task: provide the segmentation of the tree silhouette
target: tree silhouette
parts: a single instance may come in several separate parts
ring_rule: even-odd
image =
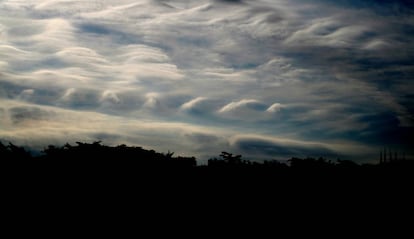
[[[299,158],[295,157],[283,162],[275,160],[267,161],[257,161],[243,160],[241,155],[237,155],[224,151],[219,154],[218,158],[210,158],[206,166],[197,166],[197,162],[195,157],[174,156],[174,152],[160,153],[153,150],[148,150],[141,147],[131,147],[124,144],[112,147],[104,145],[99,141],[91,143],[76,142],[76,145],[66,144],[62,146],[49,145],[43,149],[40,155],[34,156],[22,147],[10,143],[6,145],[0,142],[0,159],[1,169],[5,172],[11,173],[29,175],[35,178],[41,175],[48,175],[52,178],[60,178],[64,177],[73,180],[77,177],[100,178],[110,177],[127,178],[133,178],[139,175],[168,175],[179,176],[183,172],[195,172],[201,176],[208,172],[219,175],[223,178],[227,178],[233,175],[238,175],[239,180],[245,175],[249,175],[253,178],[265,178],[272,180],[280,176],[287,176],[297,178],[311,178],[320,177],[327,178],[354,177],[376,177],[380,176],[395,177],[414,175],[414,160],[405,160],[405,153],[400,160],[396,152],[392,161],[387,158],[387,153],[391,156],[391,150],[384,149],[380,154],[380,164],[358,164],[350,160],[342,160],[338,159],[335,163],[324,158]]]

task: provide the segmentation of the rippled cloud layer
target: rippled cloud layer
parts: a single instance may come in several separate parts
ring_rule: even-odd
[[[103,0],[95,1],[43,0],[2,0],[0,6],[0,139],[41,148],[46,144],[80,140],[101,140],[105,143],[140,145],[165,151],[174,150],[178,153],[195,155],[202,159],[217,155],[223,150],[241,153],[247,157],[286,159],[292,156],[320,156],[375,160],[384,146],[412,156],[414,125],[414,84],[411,78],[414,74],[414,47],[412,43],[414,22],[413,5],[408,1],[363,1],[245,0],[234,1],[216,0]]]

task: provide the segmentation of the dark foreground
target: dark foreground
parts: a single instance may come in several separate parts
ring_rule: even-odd
[[[41,156],[33,157],[22,147],[0,144],[0,165],[1,181],[0,185],[4,217],[10,222],[28,219],[32,223],[42,223],[41,217],[47,216],[51,225],[60,225],[62,218],[86,225],[96,222],[115,224],[120,220],[122,225],[129,225],[137,218],[146,223],[157,225],[167,219],[167,224],[180,225],[175,229],[187,226],[183,222],[200,224],[200,220],[205,222],[199,226],[210,232],[210,225],[226,225],[236,221],[238,230],[253,222],[268,226],[272,231],[279,224],[274,224],[275,220],[285,220],[290,219],[289,223],[296,223],[301,220],[306,223],[321,220],[336,223],[332,218],[347,218],[360,219],[358,215],[380,215],[379,219],[387,212],[409,216],[413,198],[412,194],[414,165],[413,161],[403,160],[388,161],[373,165],[359,165],[349,161],[339,161],[334,163],[323,159],[303,159],[293,158],[289,161],[289,165],[275,161],[256,163],[242,160],[240,156],[223,152],[218,159],[210,159],[207,166],[197,166],[194,157],[173,157],[172,153],[163,154],[137,147],[118,146],[114,147],[103,146],[99,143],[87,144],[79,143],[75,146],[67,145],[60,147],[50,146],[46,148]]]
[[[302,159],[298,158],[291,158],[287,164],[276,161],[265,161],[261,163],[253,163],[242,159],[240,155],[234,155],[223,151],[218,158],[210,159],[206,166],[197,166],[195,157],[174,157],[172,153],[160,153],[138,147],[130,147],[123,145],[113,147],[102,145],[99,141],[91,144],[78,142],[75,146],[67,144],[63,146],[49,146],[45,148],[40,156],[33,156],[22,147],[16,146],[11,143],[7,145],[0,143],[0,163],[2,175],[7,176],[7,180],[18,181],[52,183],[56,182],[71,183],[79,182],[104,183],[110,185],[114,183],[127,184],[135,183],[142,184],[161,182],[165,184],[178,183],[186,185],[209,184],[229,184],[225,187],[245,187],[252,186],[259,187],[263,185],[275,187],[283,187],[290,184],[313,186],[353,184],[366,184],[367,188],[382,187],[388,184],[396,184],[401,185],[409,181],[414,175],[414,161],[400,159],[384,160],[380,163],[359,165],[351,161],[339,161],[334,162],[321,158],[317,159],[311,158]]]

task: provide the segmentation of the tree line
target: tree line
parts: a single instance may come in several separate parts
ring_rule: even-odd
[[[148,150],[141,147],[121,145],[115,146],[107,146],[102,144],[101,141],[91,143],[76,142],[76,145],[66,144],[62,146],[58,146],[50,145],[42,150],[40,155],[34,156],[23,147],[12,144],[13,143],[4,144],[0,141],[0,151],[1,163],[3,167],[12,166],[34,165],[51,166],[59,167],[60,166],[76,166],[77,168],[88,167],[101,167],[99,166],[148,168],[155,167],[177,169],[200,168],[208,168],[215,169],[219,168],[230,169],[272,169],[287,170],[291,169],[310,170],[358,169],[387,168],[409,168],[413,166],[413,161],[404,159],[384,160],[381,151],[381,157],[378,164],[358,164],[350,160],[343,160],[337,159],[335,162],[324,158],[311,158],[313,157],[301,158],[293,157],[287,161],[267,160],[261,162],[242,159],[242,155],[235,155],[224,151],[217,157],[209,159],[207,165],[197,165],[196,157],[190,157],[174,156],[174,152],[160,153],[153,150]]]
[[[325,195],[335,192],[342,194],[349,192],[352,196],[355,192],[370,194],[373,190],[377,192],[389,191],[408,192],[414,177],[414,160],[395,160],[372,164],[358,164],[349,160],[339,160],[333,161],[322,158],[299,158],[293,157],[286,161],[269,160],[265,161],[256,161],[246,160],[240,155],[224,152],[215,157],[209,159],[207,165],[198,165],[195,157],[175,156],[173,152],[162,153],[140,147],[122,145],[114,146],[107,146],[98,141],[91,143],[78,142],[61,146],[50,145],[44,148],[41,153],[34,155],[24,148],[11,143],[5,144],[0,142],[0,183],[18,195],[22,192],[30,192],[29,198],[41,193],[48,194],[72,192],[76,195],[88,195],[112,193],[114,198],[117,194],[126,195],[150,195],[147,193],[161,193],[166,198],[202,191],[202,195],[238,195],[242,197],[246,195],[281,195],[285,192],[300,193],[304,198],[316,194]]]

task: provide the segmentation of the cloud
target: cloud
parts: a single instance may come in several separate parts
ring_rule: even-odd
[[[13,107],[9,109],[9,114],[11,122],[16,125],[28,123],[36,123],[36,121],[40,121],[49,118],[53,117],[53,113],[49,111],[44,110],[38,107],[26,107],[23,106],[19,107]]]
[[[343,152],[348,152],[344,149],[348,144],[341,144],[319,143],[265,136],[258,134],[243,135],[233,130],[207,126],[197,126],[192,124],[156,121],[150,121],[143,119],[130,119],[102,114],[89,111],[80,112],[72,110],[63,110],[56,107],[40,106],[25,103],[1,101],[10,107],[1,110],[1,115],[10,119],[10,123],[0,129],[2,140],[8,140],[40,149],[51,143],[62,144],[66,142],[103,140],[107,144],[111,145],[124,144],[139,145],[148,148],[154,148],[163,152],[170,150],[182,155],[196,155],[202,163],[209,158],[216,156],[223,150],[229,150],[233,152],[243,153],[246,158],[265,159],[273,158],[284,159],[294,156],[328,156],[339,155]],[[358,148],[351,145],[353,149]],[[73,124],[74,120],[78,124]]]
[[[206,155],[201,142],[216,141],[206,148],[212,151],[221,147],[229,147],[225,138],[236,135],[252,134],[256,137],[269,136],[302,142],[297,145],[275,140],[240,140],[240,148],[251,150],[270,147],[275,149],[288,148],[287,153],[313,153],[303,142],[343,142],[345,148],[354,150],[357,143],[367,152],[385,143],[408,148],[411,143],[403,132],[410,132],[414,126],[413,89],[412,76],[414,72],[413,59],[414,48],[409,40],[413,35],[413,5],[408,1],[327,1],[279,0],[235,1],[213,0],[185,1],[119,0],[96,1],[38,0],[16,1],[0,1],[0,98],[2,105],[0,138],[40,140],[74,137],[78,134],[88,139],[106,135],[106,140],[142,143],[150,146],[159,144],[175,145],[175,138],[170,135],[181,130],[166,129],[169,133],[138,127],[133,122],[149,121],[158,127],[163,124],[179,124],[183,132],[192,129],[186,134],[180,134],[183,143],[178,147],[194,147],[199,155]],[[82,116],[97,117],[110,126],[91,130],[90,120]],[[219,132],[217,138],[209,138],[205,127],[212,127]],[[323,144],[318,150],[342,151]],[[148,134],[142,138],[131,135],[131,132]],[[42,131],[35,131],[31,124],[38,124]],[[65,120],[59,114],[65,115],[74,121]],[[194,133],[192,126],[203,132]],[[20,122],[18,130],[13,122]],[[189,141],[200,142],[197,146]],[[55,132],[46,137],[47,132]]]
[[[67,107],[76,108],[95,108],[98,106],[100,99],[99,92],[93,89],[81,89],[71,88],[67,90],[66,91],[60,99],[60,104],[66,105]]]
[[[189,100],[191,101],[186,102],[180,106],[180,109],[185,112],[197,116],[203,116],[212,115],[212,114],[219,106],[219,102],[215,101],[215,100],[204,97],[196,97],[196,98]]]
[[[343,20],[342,22],[342,16],[338,16],[335,18],[321,19],[317,19],[308,26],[295,32],[288,38],[285,41],[286,44],[300,47],[307,46],[312,46],[316,47],[318,46],[338,48],[353,47],[358,46],[360,41],[364,40],[365,36],[369,34],[371,29],[367,26],[360,25],[354,24],[350,22],[349,25],[345,25]]]
[[[243,99],[239,101],[234,101],[225,105],[221,108],[218,111],[219,116],[226,118],[239,120],[244,121],[250,121],[263,120],[268,106],[260,101],[252,99]]]
[[[378,152],[377,149],[350,141],[331,141],[329,142],[323,141],[290,139],[281,137],[255,134],[235,134],[229,139],[230,147],[233,151],[243,155],[248,159],[263,159],[267,160],[272,159],[283,160],[287,160],[293,157],[313,157],[315,158],[322,157],[330,159],[348,159],[361,160],[367,162],[375,162],[376,158],[371,158],[372,155]]]
[[[183,104],[181,107],[183,110],[189,110],[193,109],[199,105],[207,100],[207,98],[203,97],[198,97],[196,98],[191,100]]]
[[[30,100],[30,98],[34,95],[35,91],[32,89],[27,89],[25,90],[24,90],[20,93],[19,98],[21,98],[23,100],[28,100],[26,101]]]
[[[286,160],[292,157],[329,157],[331,158],[339,155],[340,153],[333,150],[329,144],[292,140],[288,140],[275,137],[270,137],[255,135],[237,135],[232,137],[230,141],[232,146],[239,152],[244,154],[248,157],[257,158],[259,155],[265,159],[269,159],[269,158],[282,160]]]
[[[264,103],[260,101],[252,99],[243,99],[239,101],[234,101],[223,106],[216,113],[221,117],[229,119],[233,119],[250,122],[252,121],[265,122],[263,121],[275,120],[279,113],[278,112],[282,110],[285,106],[279,103],[274,103],[270,105]]]
[[[216,0],[214,1],[221,2],[236,3],[240,3],[244,1],[241,0]]]
[[[108,102],[113,104],[117,104],[120,103],[120,100],[116,93],[112,91],[111,91],[108,90],[103,92],[100,100],[104,102]]]
[[[8,107],[0,109],[0,119],[2,119],[2,126],[0,130],[1,139],[40,149],[51,143],[60,144],[67,142],[103,140],[105,144],[113,145],[122,144],[138,145],[164,152],[173,151],[181,155],[197,156],[201,160],[205,160],[217,152],[228,145],[227,138],[232,132],[213,127],[199,126],[183,123],[166,122],[142,119],[136,119],[114,116],[88,111],[81,112],[74,110],[70,110],[47,106],[41,106],[13,101],[5,101],[0,102]]]
[[[7,119],[6,110],[2,108],[0,108],[0,118],[1,122],[4,122],[2,123],[6,122]]]
[[[225,113],[237,111],[245,109],[259,110],[263,108],[263,104],[260,102],[256,100],[252,99],[243,99],[241,100],[236,102],[232,102],[222,107],[219,111],[221,113]]]
[[[159,97],[157,93],[148,93],[146,96],[147,99],[144,104],[144,107],[152,109],[160,107],[160,102],[158,98]]]
[[[266,112],[272,113],[276,113],[280,111],[283,107],[284,106],[279,103],[275,103],[273,104],[266,109]]]

